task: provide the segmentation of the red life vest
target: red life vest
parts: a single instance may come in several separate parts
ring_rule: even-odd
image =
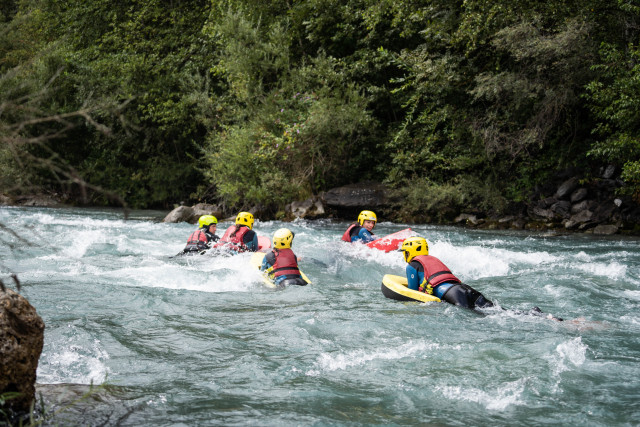
[[[343,235],[341,240],[348,242],[351,242],[352,229],[353,231],[355,227],[361,228],[362,227],[355,223],[354,223],[350,225]]]
[[[209,240],[208,236],[205,233],[203,229],[199,229],[190,234],[185,249],[189,250],[190,249],[195,249],[202,250],[208,248],[207,244]]]
[[[423,266],[424,272],[424,276],[430,286],[435,287],[440,284],[446,282],[461,283],[461,281],[449,271],[448,267],[437,258],[429,255],[418,255],[411,260],[414,261],[418,261]]]
[[[238,230],[234,224],[226,230],[224,234],[220,239],[213,247],[229,247],[239,252],[243,252],[248,249],[243,241],[244,236],[249,230],[249,228],[245,226],[241,226]],[[233,237],[230,235],[237,230],[237,231]]]
[[[276,277],[284,275],[300,275],[300,271],[297,264],[297,260],[294,253],[291,249],[285,248],[287,249],[275,249],[272,251],[275,256],[275,260],[272,272],[275,278]]]

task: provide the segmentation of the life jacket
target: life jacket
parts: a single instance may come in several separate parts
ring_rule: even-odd
[[[411,260],[414,261],[418,261],[422,266],[424,270],[424,276],[428,284],[433,288],[440,284],[445,282],[456,283],[461,283],[461,281],[449,271],[448,267],[437,258],[429,255],[418,255]]]
[[[287,275],[300,275],[300,271],[298,267],[296,256],[292,250],[288,248],[284,249],[275,249],[271,252],[275,255],[275,261],[272,267],[271,273],[276,277]]]
[[[351,243],[351,236],[358,233],[359,231],[362,227],[356,223],[352,223],[348,228],[343,235],[341,240]]]
[[[198,229],[192,233],[189,237],[186,245],[184,251],[192,251],[208,249],[208,243],[210,239],[208,237],[203,229]]]
[[[220,239],[213,247],[229,247],[236,251],[240,252],[244,252],[248,249],[243,240],[244,236],[250,229],[245,226],[241,226],[232,238],[231,234],[236,230],[236,226],[232,225],[226,230],[224,234]]]

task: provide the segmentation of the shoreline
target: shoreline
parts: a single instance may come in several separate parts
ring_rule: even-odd
[[[610,235],[616,235],[634,237],[640,237],[640,224],[627,224],[620,221],[611,224],[599,223],[588,223],[581,228],[568,228],[560,221],[543,221],[539,219],[521,215],[517,216],[489,217],[475,214],[461,213],[453,221],[437,222],[398,221],[409,225],[416,224],[448,226],[473,230],[484,230],[488,231],[497,230],[508,230],[538,233],[543,233],[548,236],[557,236],[577,234],[590,234],[603,236]],[[133,210],[128,208],[85,205],[80,206],[66,203],[53,195],[42,194],[29,196],[22,196],[12,199],[0,193],[0,206],[13,207],[101,209],[123,209],[127,211]],[[322,213],[318,215],[293,215],[290,210],[285,217],[277,217],[276,215],[262,216],[261,220],[281,220],[288,223],[300,217],[312,221],[326,219],[344,221],[353,221],[352,217],[342,216],[333,209],[331,213]],[[185,222],[196,223],[192,220],[178,219],[166,220],[173,212],[185,206],[179,206],[170,211],[156,208],[138,209],[144,211],[168,212],[163,222]],[[228,215],[222,215],[218,212],[207,212],[226,219]],[[384,221],[399,222],[393,218],[389,218]],[[193,205],[196,209],[200,206],[213,206],[215,205]],[[381,212],[388,209],[380,209]]]

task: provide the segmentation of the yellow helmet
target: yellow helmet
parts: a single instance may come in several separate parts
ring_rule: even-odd
[[[362,210],[364,211],[361,211],[358,217],[358,223],[361,227],[363,225],[364,221],[369,220],[376,222],[377,222],[377,218],[375,213],[372,211],[366,210]]]
[[[237,225],[244,225],[248,226],[249,229],[252,229],[254,222],[254,217],[251,213],[247,212],[241,212],[237,215],[235,223]]]
[[[217,224],[218,222],[217,218],[215,216],[211,215],[201,215],[198,221],[200,228],[207,227],[213,224]]]
[[[416,256],[421,255],[428,255],[429,251],[427,242],[425,238],[419,237],[411,237],[406,239],[405,239],[400,249],[403,253],[405,261],[408,263]]]
[[[281,228],[276,231],[273,236],[273,242],[274,248],[281,249],[291,248],[292,242],[294,237],[294,233],[290,230],[286,228]]]

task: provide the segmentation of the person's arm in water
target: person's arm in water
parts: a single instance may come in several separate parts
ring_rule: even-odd
[[[414,290],[418,290],[420,285],[424,278],[424,272],[418,272],[416,268],[412,266],[413,262],[406,265],[406,275],[408,282],[408,288]]]
[[[272,250],[264,256],[261,267],[260,268],[261,271],[264,271],[272,267],[275,263],[275,255]]]
[[[263,259],[262,263],[260,267],[261,272],[262,271],[265,271],[273,265],[268,262],[268,258],[265,256]]]
[[[375,238],[373,234],[366,229],[367,228],[362,227],[359,231],[358,234],[354,235],[351,240],[353,242],[357,242],[368,243],[374,240],[375,240]]]

